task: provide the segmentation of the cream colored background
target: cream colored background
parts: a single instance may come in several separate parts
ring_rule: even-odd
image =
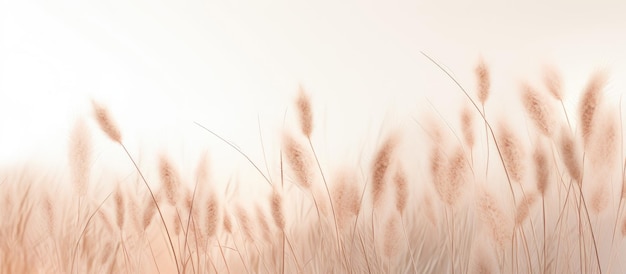
[[[217,177],[226,180],[235,174],[249,174],[255,180],[254,171],[239,155],[193,124],[196,120],[237,144],[262,166],[263,159],[259,137],[259,120],[271,166],[274,171],[278,152],[277,141],[282,128],[294,129],[294,112],[290,109],[299,83],[312,95],[316,125],[314,139],[325,167],[332,168],[341,163],[368,165],[366,154],[378,142],[378,131],[399,128],[412,134],[421,132],[413,120],[433,110],[428,101],[446,117],[454,119],[463,98],[449,80],[419,52],[426,52],[448,67],[470,91],[475,87],[473,67],[482,55],[492,70],[494,92],[489,105],[493,114],[511,109],[504,103],[517,101],[517,87],[521,80],[537,81],[544,65],[553,65],[562,69],[569,95],[568,107],[575,107],[575,96],[593,70],[607,68],[611,76],[607,91],[614,100],[626,89],[626,5],[621,1],[216,1],[23,1],[2,1],[0,8],[0,158],[4,164],[37,161],[54,170],[63,169],[65,163],[55,160],[65,156],[67,133],[76,117],[90,115],[90,97],[102,102],[109,107],[120,125],[127,145],[148,164],[162,151],[172,156],[182,169],[192,170],[200,152],[208,152]],[[94,130],[96,164],[100,167],[114,166],[132,173],[122,151]]]

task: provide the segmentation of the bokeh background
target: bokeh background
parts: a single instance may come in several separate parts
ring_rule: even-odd
[[[117,1],[0,1],[0,162],[3,167],[35,163],[53,173],[66,170],[66,146],[69,132],[77,117],[87,117],[93,131],[96,170],[121,169],[123,174],[134,172],[122,150],[103,136],[90,119],[92,98],[108,106],[122,130],[124,141],[135,155],[148,165],[160,154],[168,154],[183,171],[194,169],[199,156],[208,152],[215,180],[259,180],[251,166],[231,148],[193,123],[198,122],[236,144],[256,162],[264,166],[263,147],[271,170],[276,170],[280,137],[284,130],[297,130],[293,101],[300,85],[311,95],[315,117],[314,139],[324,167],[331,168],[342,163],[368,165],[368,155],[386,131],[399,129],[408,134],[419,134],[418,117],[436,110],[449,121],[457,119],[460,104],[467,102],[452,82],[420,52],[428,54],[445,66],[472,92],[475,86],[474,67],[481,57],[492,69],[493,93],[488,107],[494,115],[514,112],[521,81],[539,83],[545,66],[561,69],[568,95],[566,106],[575,110],[578,94],[593,71],[605,68],[611,73],[606,94],[618,101],[626,86],[626,1],[290,1],[276,0],[254,1]]]

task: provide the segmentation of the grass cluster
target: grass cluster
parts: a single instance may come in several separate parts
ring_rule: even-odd
[[[320,165],[312,132],[315,128],[310,97],[301,89],[294,103],[299,122],[297,130],[283,133],[278,176],[271,176],[235,146],[224,139],[225,144],[238,151],[265,179],[270,194],[247,204],[220,193],[210,178],[207,157],[199,159],[195,174],[183,176],[174,162],[164,154],[158,160],[158,185],[148,181],[132,154],[126,148],[122,134],[106,107],[93,102],[93,118],[103,133],[125,153],[137,176],[134,184],[115,182],[111,193],[98,192],[92,174],[93,163],[91,133],[85,121],[79,120],[71,133],[69,157],[72,191],[55,190],[53,178],[21,172],[8,172],[2,177],[0,210],[4,219],[0,224],[0,271],[4,273],[624,273],[626,250],[625,178],[626,162],[623,153],[623,138],[620,108],[602,97],[607,75],[600,72],[591,76],[584,90],[576,113],[568,113],[563,103],[565,96],[559,74],[555,71],[545,71],[542,86],[521,83],[518,95],[530,126],[521,128],[504,116],[487,114],[491,89],[490,69],[482,60],[476,67],[474,89],[465,87],[433,61],[456,84],[467,103],[458,113],[458,128],[432,119],[421,125],[427,141],[418,143],[419,150],[406,153],[408,140],[400,131],[389,132],[376,146],[367,166],[347,165],[331,173]]]

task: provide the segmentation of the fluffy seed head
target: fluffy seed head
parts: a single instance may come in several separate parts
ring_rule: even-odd
[[[550,179],[550,175],[551,169],[548,163],[548,157],[546,153],[545,149],[542,144],[538,143],[536,147],[533,155],[533,159],[535,170],[535,178],[538,192],[544,197]]]
[[[388,219],[385,226],[384,238],[383,247],[383,251],[386,258],[393,258],[397,252],[399,237],[398,235],[400,234],[398,227],[398,221],[395,213],[391,215]]]
[[[248,213],[243,207],[239,205],[236,209],[236,215],[241,229],[244,235],[250,242],[254,242],[253,229]]]
[[[213,191],[212,191],[207,201],[206,216],[206,233],[207,237],[213,237],[216,233],[219,220],[219,203],[217,197]]]
[[[401,215],[406,208],[408,195],[408,184],[406,175],[404,171],[401,167],[398,167],[394,176],[394,182],[396,193],[396,208]]]
[[[296,102],[296,104],[300,120],[300,125],[302,133],[307,137],[310,138],[312,132],[313,126],[313,117],[311,107],[310,99],[301,85],[299,88],[299,93]]]
[[[375,155],[374,160],[371,167],[372,175],[372,191],[373,203],[374,207],[377,207],[380,201],[385,190],[385,179],[395,148],[397,145],[397,139],[394,135],[390,135],[382,144]]]
[[[345,170],[343,170],[336,175],[331,193],[336,213],[337,222],[340,229],[346,228],[347,221],[352,217],[358,215],[360,208],[360,193],[356,178],[353,174]]]
[[[500,250],[503,250],[505,246],[510,240],[510,224],[503,209],[501,204],[498,201],[493,194],[484,189],[479,191],[479,196],[477,200],[477,204],[480,218],[490,233],[491,237]]]
[[[156,210],[156,206],[154,202],[151,198],[147,198],[145,204],[143,215],[143,229],[146,230],[152,221],[153,217],[155,214]]]
[[[545,99],[535,90],[526,83],[522,84],[522,102],[528,115],[534,123],[537,129],[543,134],[548,137],[551,137],[553,132],[552,131],[554,127],[553,116],[547,104]]]
[[[571,178],[575,180],[579,184],[581,184],[581,175],[581,168],[578,155],[578,150],[575,142],[568,129],[564,128],[562,131],[560,143],[560,150],[563,161],[566,168]]]
[[[595,183],[593,191],[591,195],[591,208],[593,212],[597,214],[603,211],[608,207],[609,201],[609,196],[610,198],[608,191],[607,186],[602,180]]]
[[[524,150],[519,141],[515,135],[510,129],[509,127],[502,123],[500,127],[499,145],[501,150],[504,163],[507,171],[512,180],[521,184],[525,170],[524,165],[524,157],[525,159]]]
[[[281,231],[284,230],[285,226],[285,222],[282,204],[282,197],[278,191],[277,189],[274,189],[271,195],[270,201],[271,203],[271,210],[273,219],[275,224]]]
[[[465,142],[467,146],[471,148],[473,147],[475,142],[474,129],[474,121],[472,113],[472,110],[467,106],[465,106],[461,114],[461,124],[463,136]]]
[[[125,201],[121,188],[118,183],[118,187],[117,187],[115,192],[114,193],[114,197],[116,209],[116,220],[118,227],[121,231],[124,225],[124,220],[126,208],[125,205]]]
[[[260,228],[263,235],[264,240],[268,242],[271,242],[271,235],[269,225],[267,221],[266,215],[264,211],[259,204],[255,204],[255,211],[258,223]]]
[[[593,168],[599,173],[605,170],[611,170],[618,161],[618,155],[620,140],[619,112],[613,109],[602,111],[596,120],[596,124],[597,130],[591,133],[588,145],[585,149]]]
[[[606,82],[606,75],[602,73],[593,74],[584,91],[579,106],[579,122],[583,139],[584,145],[586,147],[590,135],[593,130],[594,120],[596,110],[600,103],[602,91]]]
[[[94,111],[94,115],[102,131],[113,141],[117,143],[121,144],[122,138],[119,129],[116,124],[113,120],[108,110],[103,106],[92,100],[92,104]]]
[[[537,195],[534,193],[529,193],[531,194],[526,194],[522,199],[522,201],[518,204],[516,212],[516,216],[515,221],[516,221],[516,225],[520,225],[525,221],[529,214],[530,210],[532,206],[537,200]]]
[[[232,234],[232,225],[231,218],[227,210],[225,209],[224,208],[223,219],[223,227],[226,232],[230,234],[231,232]]]
[[[552,94],[555,99],[562,101],[563,99],[562,81],[560,75],[556,69],[551,67],[545,68],[544,74],[543,81],[548,91]]]
[[[284,149],[288,163],[294,173],[298,184],[302,187],[308,189],[311,187],[312,179],[311,164],[311,160],[305,152],[305,148],[290,135],[289,134],[285,134],[283,139]]]
[[[83,119],[78,119],[75,124],[71,134],[69,148],[69,154],[70,168],[72,172],[72,179],[76,190],[80,197],[84,197],[87,192],[91,163],[91,137],[87,125]]]
[[[166,156],[162,155],[159,162],[159,173],[162,185],[164,186],[167,198],[170,205],[174,206],[177,202],[180,184],[180,181],[178,173],[170,161]]]
[[[209,178],[209,162],[207,153],[202,153],[202,154],[198,162],[196,170],[196,181],[198,185],[199,193],[206,193],[203,191],[205,191],[210,181]]]
[[[478,98],[480,102],[484,105],[489,96],[490,90],[490,74],[488,68],[483,59],[480,59],[478,64],[475,69],[475,73],[478,83],[477,87],[478,91]]]

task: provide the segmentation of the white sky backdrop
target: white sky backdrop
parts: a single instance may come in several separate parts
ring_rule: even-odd
[[[355,163],[363,149],[368,152],[376,142],[379,129],[403,128],[407,131],[420,131],[411,120],[431,110],[426,100],[455,120],[461,95],[444,75],[419,53],[424,51],[451,69],[472,92],[475,85],[473,68],[481,55],[492,69],[495,102],[516,100],[519,80],[537,80],[545,64],[561,68],[569,94],[578,94],[591,72],[599,68],[608,68],[611,73],[608,94],[620,95],[626,86],[626,1],[613,1],[253,1],[36,1],[0,1],[0,160],[5,163],[40,160],[52,167],[64,165],[55,158],[64,157],[67,133],[77,115],[90,115],[90,97],[108,105],[120,125],[125,141],[134,153],[143,155],[150,162],[159,152],[166,152],[183,168],[194,169],[199,152],[208,151],[215,170],[225,170],[224,179],[235,173],[253,171],[235,152],[193,124],[196,120],[237,144],[257,162],[263,163],[256,117],[261,121],[268,157],[275,163],[278,151],[276,145],[286,110],[288,127],[293,128],[295,112],[289,111],[299,83],[312,95],[316,124],[314,142],[318,143],[323,162],[330,167],[342,162]],[[119,162],[127,168],[129,164],[119,149],[93,130],[98,162]],[[492,109],[505,109],[502,104],[492,103]],[[570,106],[575,106],[575,98],[571,98]]]

